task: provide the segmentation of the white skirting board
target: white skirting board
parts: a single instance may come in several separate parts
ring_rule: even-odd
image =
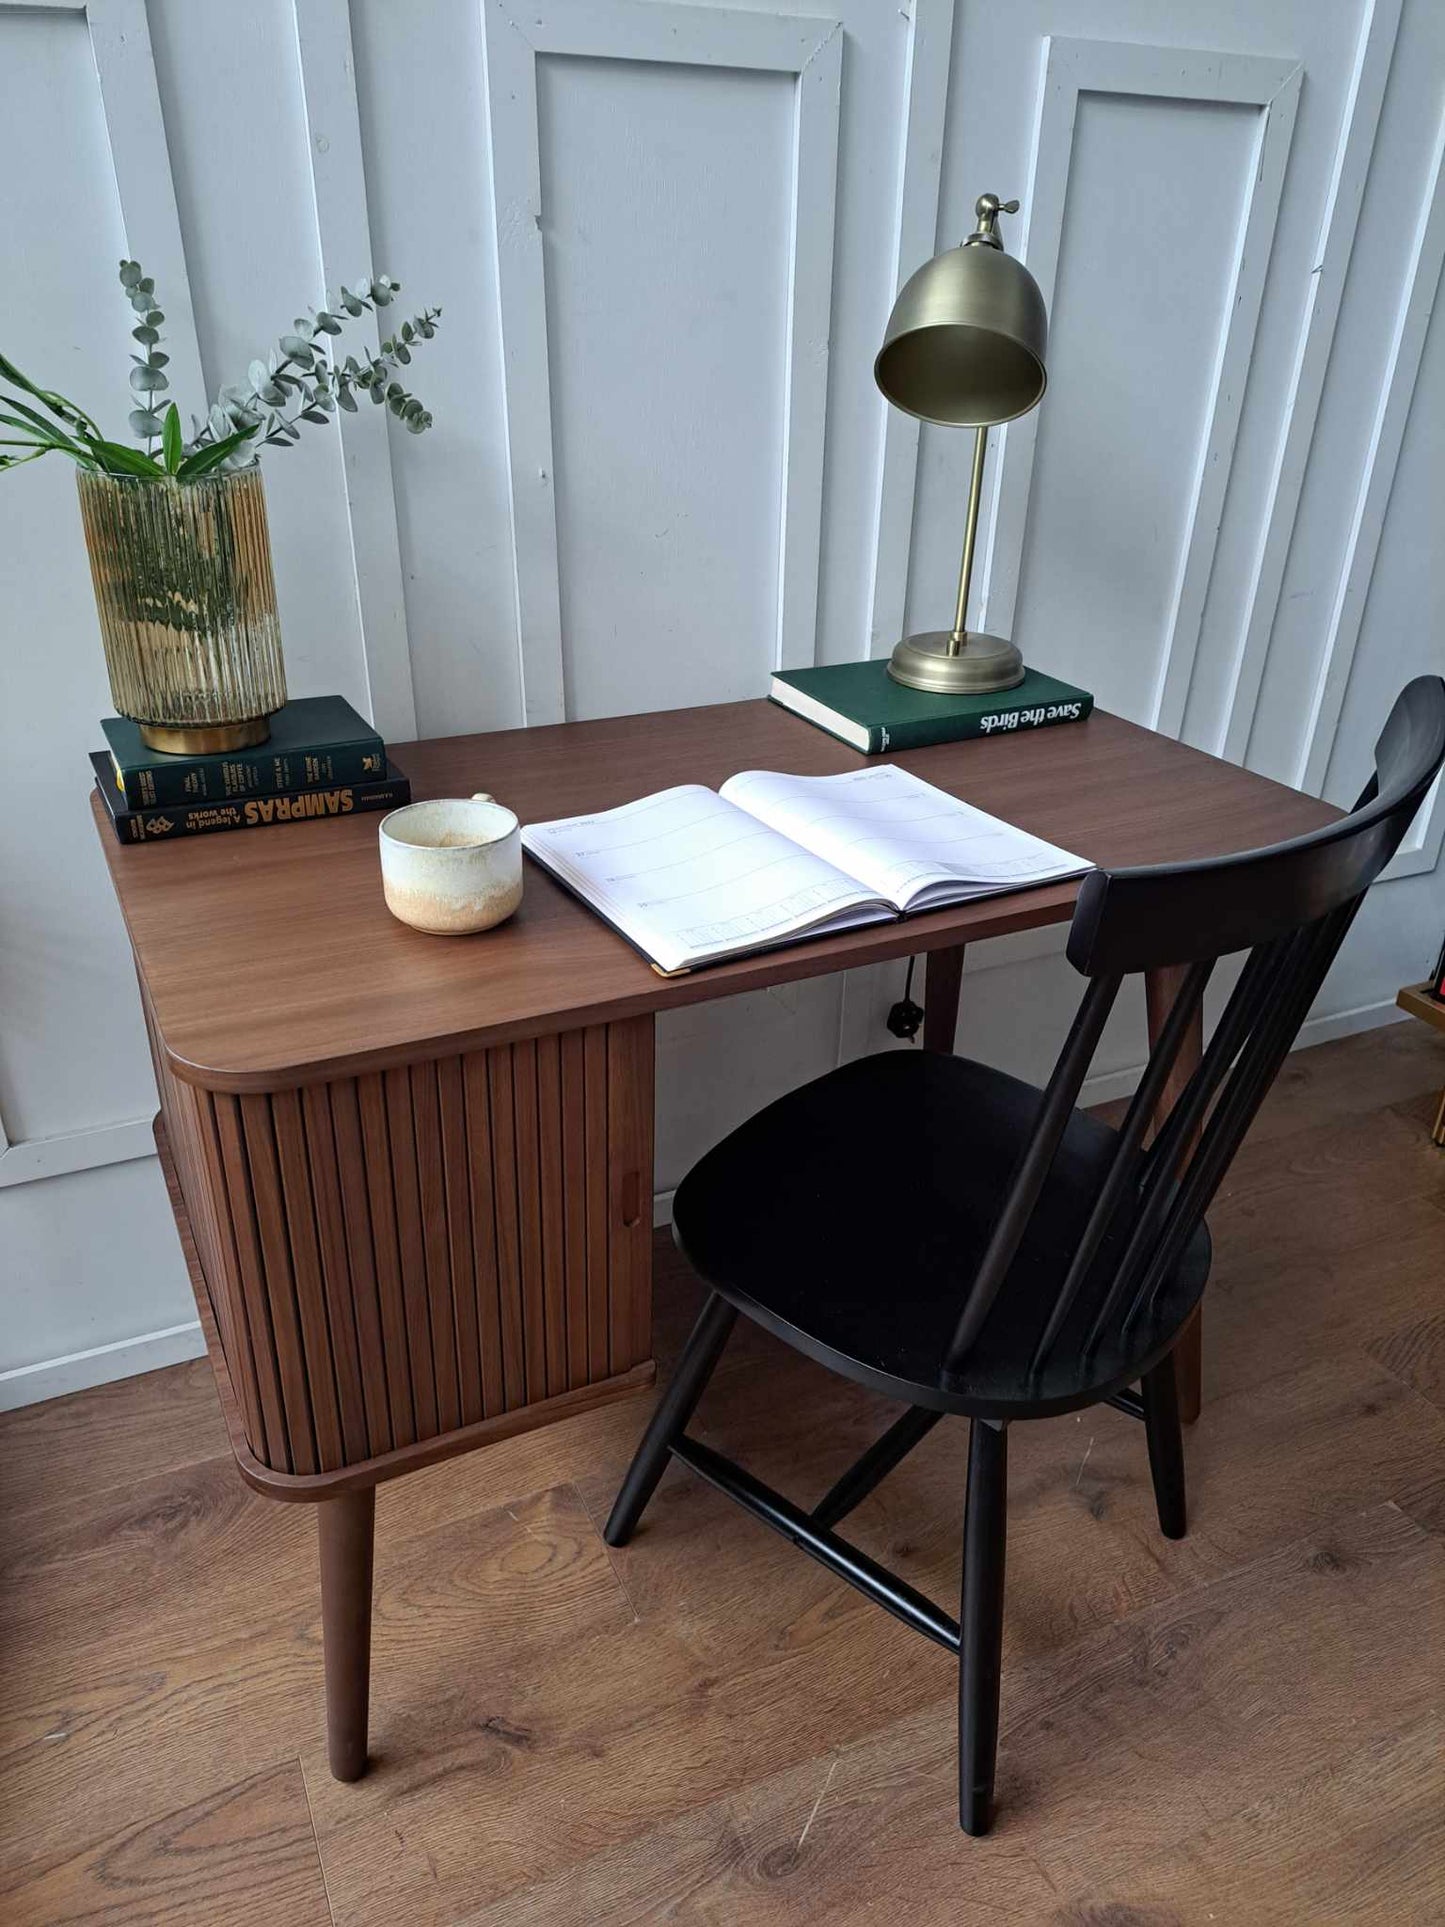
[[[193,1321],[0,1373],[0,1411],[11,1410],[201,1356],[205,1347],[199,1323]],[[1302,1029],[1295,1048],[1305,1048],[1403,1019],[1393,1003],[1378,1003],[1311,1018]],[[1083,1092],[1085,1103],[1101,1103],[1131,1094],[1143,1067],[1133,1067],[1088,1081]],[[674,1191],[669,1189],[654,1194],[653,1223],[659,1227],[670,1224]]]
[[[0,1373],[0,1413],[202,1356],[205,1348],[201,1326],[196,1319],[185,1323]]]

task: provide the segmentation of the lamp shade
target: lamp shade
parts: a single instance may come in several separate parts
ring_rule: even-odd
[[[977,427],[996,425],[1025,414],[1040,400],[1046,385],[1047,316],[1042,294],[1027,268],[997,245],[974,245],[971,240],[930,260],[911,276],[897,296],[874,367],[875,380],[888,401],[908,414],[933,423]]]

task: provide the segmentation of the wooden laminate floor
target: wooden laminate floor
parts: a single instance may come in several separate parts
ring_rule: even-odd
[[[1140,1428],[1109,1410],[1014,1429],[999,1821],[985,1842],[958,1833],[954,1805],[954,1669],[947,1660],[674,1467],[632,1548],[609,1555],[597,1529],[648,1408],[645,1399],[575,1420],[382,1489],[378,1504],[372,1772],[345,1788],[325,1772],[313,1516],[251,1496],[232,1469],[205,1364],[184,1366],[0,1418],[0,1921],[375,1927],[567,1927],[571,1923],[1109,1923],[1425,1922],[1445,1919],[1445,1160],[1427,1141],[1445,1050],[1406,1024],[1295,1055],[1216,1207],[1204,1417],[1188,1437],[1191,1535],[1172,1545],[1156,1533]],[[810,1503],[882,1424],[879,1404],[751,1333],[733,1348],[699,1415],[701,1433]],[[955,1599],[966,1427],[941,1426],[849,1524],[858,1541],[944,1601]],[[673,1353],[697,1295],[670,1257],[659,1262],[660,1351]]]

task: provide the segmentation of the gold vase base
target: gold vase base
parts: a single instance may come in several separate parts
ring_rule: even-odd
[[[150,749],[167,754],[194,756],[225,753],[252,747],[265,742],[270,734],[269,716],[262,716],[237,722],[201,725],[166,726],[141,722],[138,726],[143,743]]]
[[[1019,649],[1007,639],[981,632],[967,631],[962,646],[957,646],[950,631],[920,633],[900,641],[893,650],[888,669],[889,677],[905,686],[936,694],[988,693],[1016,687],[1024,679],[1025,669]]]

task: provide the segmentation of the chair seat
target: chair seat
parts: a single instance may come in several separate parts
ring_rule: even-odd
[[[829,1367],[898,1399],[939,1410],[1001,1418],[1073,1410],[1130,1383],[1168,1350],[1203,1291],[1211,1258],[1208,1233],[1202,1225],[1152,1304],[1125,1334],[1116,1314],[1087,1359],[1082,1344],[1127,1240],[1129,1212],[1122,1209],[1042,1370],[1030,1373],[1031,1357],[1117,1143],[1115,1130],[1075,1110],[1017,1257],[978,1339],[956,1372],[945,1371],[946,1352],[1008,1185],[1043,1098],[1039,1088],[966,1058],[914,1051],[882,1053],[847,1064],[770,1104],[704,1156],[678,1187],[674,1204],[674,1240],[703,1280],[745,1314]]]

